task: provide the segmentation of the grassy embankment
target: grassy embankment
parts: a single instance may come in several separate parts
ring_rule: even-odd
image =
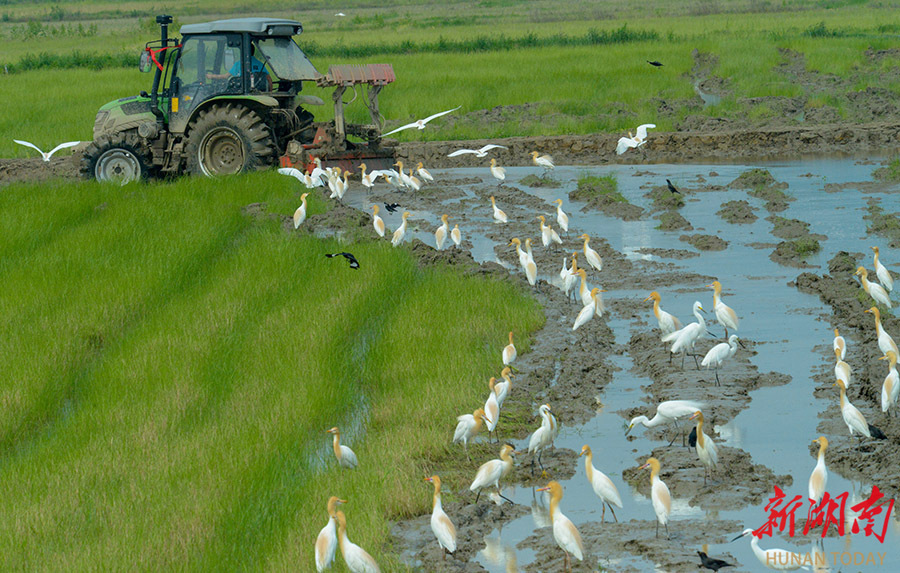
[[[806,69],[852,80],[851,91],[871,87],[900,92],[895,74],[883,73],[898,64],[897,56],[869,59],[865,50],[893,48],[900,17],[882,6],[856,6],[795,10],[791,3],[784,12],[696,13],[655,4],[639,16],[619,3],[601,14],[588,13],[581,18],[566,12],[550,25],[539,19],[546,16],[547,3],[532,2],[508,22],[485,7],[482,18],[449,17],[455,5],[446,5],[443,21],[418,10],[400,14],[390,5],[379,11],[364,7],[352,18],[335,19],[329,8],[317,5],[304,19],[307,29],[298,41],[309,50],[313,62],[323,73],[331,64],[392,62],[399,79],[381,94],[381,110],[391,126],[461,105],[460,112],[431,125],[425,137],[450,139],[622,131],[645,121],[655,122],[660,130],[669,130],[690,113],[763,121],[780,113],[765,101],[747,99],[768,96],[804,97],[808,108],[828,106],[846,117],[846,92],[831,90],[805,92],[802,84],[775,67],[786,60],[778,48],[792,49],[804,55]],[[149,88],[151,78],[126,68],[97,72],[81,70],[24,72],[0,84],[0,95],[9,105],[8,120],[0,119],[0,156],[26,157],[30,152],[15,145],[9,139],[32,134],[38,145],[49,145],[59,139],[89,139],[93,115],[101,103]],[[94,54],[120,54],[124,46],[134,54],[159,32],[146,20],[124,17],[100,22],[100,39],[88,44],[76,35],[12,39],[0,63],[22,64],[22,56],[41,52],[71,56],[73,48]],[[703,108],[694,94],[692,50],[713,55],[708,73],[725,79],[727,92],[719,104]],[[358,101],[347,109],[353,121],[368,121],[364,107]],[[185,8],[185,22],[221,16],[202,14],[194,5]],[[42,98],[21,98],[22,84],[41,89]],[[25,24],[11,23],[0,26],[5,37]],[[330,105],[314,110],[320,120],[331,118]],[[396,134],[401,139],[424,137],[415,130]],[[308,90],[330,103],[330,93],[312,88]],[[39,124],[53,122],[57,139]],[[661,60],[666,66],[652,69],[645,60]],[[489,116],[480,112],[503,106]],[[87,6],[109,7],[98,1]]]
[[[456,417],[482,403],[486,378],[497,373],[507,330],[527,332],[543,321],[539,309],[508,284],[466,278],[451,270],[420,269],[403,249],[392,249],[386,241],[341,244],[336,240],[284,232],[279,221],[241,214],[241,206],[264,200],[270,212],[289,215],[297,203],[296,183],[272,172],[217,181],[193,179],[120,188],[84,183],[6,187],[0,195],[0,256],[3,377],[0,383],[0,565],[1,569],[82,570],[102,567],[117,570],[295,570],[312,565],[313,540],[325,521],[324,502],[333,493],[345,498],[351,536],[393,571],[399,567],[387,545],[388,518],[425,510],[431,494],[421,482],[425,461],[447,452]],[[356,471],[338,471],[324,429],[339,425],[362,463]],[[327,260],[322,254],[351,248],[362,263],[359,271],[351,271],[343,259]],[[311,213],[323,211],[322,201],[312,199]]]

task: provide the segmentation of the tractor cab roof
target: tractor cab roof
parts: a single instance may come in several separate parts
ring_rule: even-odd
[[[223,33],[221,32],[245,33],[273,36],[288,36],[299,35],[303,29],[302,25],[299,21],[275,18],[258,18],[244,18],[220,20],[204,23],[183,25],[180,29],[180,35]]]

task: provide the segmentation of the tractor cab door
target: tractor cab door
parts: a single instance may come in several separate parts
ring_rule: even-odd
[[[172,133],[183,133],[191,116],[198,106],[212,97],[229,94],[240,94],[242,90],[240,73],[241,51],[241,34],[213,34],[188,36],[183,39],[182,46],[171,80],[169,92],[170,98],[169,128]]]

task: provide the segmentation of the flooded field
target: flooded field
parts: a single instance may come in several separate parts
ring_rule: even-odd
[[[736,564],[739,571],[760,569],[747,538],[728,543],[745,528],[758,528],[767,521],[766,505],[778,485],[790,499],[800,494],[805,504],[797,513],[796,535],[780,534],[759,541],[763,549],[779,547],[802,553],[824,550],[830,570],[894,571],[900,568],[900,521],[892,517],[883,543],[863,533],[851,534],[850,506],[869,497],[873,485],[896,499],[900,474],[900,423],[882,414],[879,399],[887,367],[874,341],[874,321],[867,313],[846,322],[845,310],[794,284],[800,274],[829,275],[829,264],[841,251],[874,274],[871,246],[880,246],[882,260],[895,275],[900,271],[900,250],[889,248],[887,239],[869,234],[864,217],[875,203],[889,213],[900,210],[895,186],[873,182],[874,163],[844,159],[809,159],[804,161],[745,165],[643,165],[558,168],[544,181],[519,182],[540,172],[537,168],[508,168],[506,183],[499,188],[486,168],[435,170],[436,182],[414,195],[381,185],[371,194],[350,191],[344,201],[363,211],[386,201],[402,204],[395,214],[381,212],[389,229],[397,228],[403,209],[410,210],[411,236],[432,247],[442,213],[460,227],[465,246],[476,262],[497,274],[504,271],[525,281],[511,239],[531,237],[538,270],[537,296],[547,312],[547,326],[535,335],[531,352],[515,362],[519,370],[511,397],[527,414],[529,429],[504,433],[504,417],[498,426],[501,438],[526,451],[539,404],[549,402],[560,419],[560,436],[543,458],[550,477],[531,479],[529,454],[521,455],[503,493],[516,503],[495,506],[483,496],[477,507],[467,487],[480,463],[495,458],[498,446],[479,436],[471,467],[450,478],[444,506],[460,531],[460,550],[442,563],[426,516],[397,525],[394,537],[410,563],[428,570],[561,570],[563,555],[554,542],[548,512],[549,502],[534,489],[555,478],[565,489],[561,508],[585,537],[586,558],[574,570],[667,571],[695,569],[704,543],[710,555]],[[689,323],[693,301],[701,301],[710,334],[696,344],[701,357],[725,336],[713,313],[712,280],[723,284],[723,299],[741,317],[738,334],[745,345],[719,369],[720,388],[711,370],[697,370],[691,358],[668,361],[647,296],[654,289],[661,294],[663,308]],[[696,453],[677,442],[670,446],[660,430],[636,426],[626,437],[625,424],[638,413],[652,417],[658,401],[687,398],[705,402],[706,433],[718,444],[721,465],[707,486]],[[602,272],[588,271],[588,284],[602,288],[607,313],[575,332],[570,328],[582,304],[568,303],[558,286],[563,257],[582,248],[581,233],[587,233],[605,261]],[[829,438],[827,491],[833,496],[848,492],[845,536],[830,535],[818,546],[821,526],[802,536],[808,480],[817,459],[813,440],[822,434]],[[841,419],[834,379],[833,328],[839,327],[847,339],[847,361],[855,371],[848,397],[889,440],[865,442],[860,450]],[[660,459],[673,500],[668,539],[654,537],[656,521],[649,494],[649,472],[636,469],[651,455]],[[580,177],[616,177],[617,189],[631,207],[596,208],[569,198]],[[602,506],[585,478],[581,447],[592,446],[595,466],[612,478],[624,505],[600,524]],[[538,214],[556,228],[556,198],[570,217],[570,230],[556,250],[541,247]],[[805,256],[785,256],[778,244],[796,237],[817,239],[820,249]],[[764,169],[774,181],[741,183],[741,176],[752,169]],[[883,561],[848,567],[840,561],[853,552]],[[689,226],[665,231],[666,213],[678,213]],[[507,224],[493,223],[490,195],[510,218]],[[681,191],[683,202],[670,200],[666,178]],[[885,316],[885,327],[894,337],[900,335],[892,316]],[[851,271],[833,276],[838,281],[856,281]],[[861,297],[851,303],[867,309],[872,301]],[[456,421],[446,420],[449,441]],[[875,518],[876,533],[884,523],[883,514]]]

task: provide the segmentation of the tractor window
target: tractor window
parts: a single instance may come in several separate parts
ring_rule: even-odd
[[[218,93],[240,93],[240,80],[239,76],[235,81],[228,82],[231,76],[230,71],[237,66],[238,71],[241,57],[240,42],[240,36],[231,37],[223,35],[204,35],[189,37],[184,40],[177,71],[177,75],[182,85],[188,85],[196,83],[206,83],[212,80],[226,80],[226,86],[217,90]]]
[[[266,62],[278,78],[285,80],[314,80],[321,75],[294,41],[289,37],[267,37],[257,39],[257,46],[265,58]]]

